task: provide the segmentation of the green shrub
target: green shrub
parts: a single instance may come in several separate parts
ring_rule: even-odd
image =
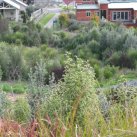
[[[30,5],[26,8],[26,12],[29,17],[30,17],[32,13],[33,13],[35,9],[34,6]]]
[[[32,116],[34,117],[37,109],[39,109],[40,106],[43,101],[46,101],[44,100],[45,94],[46,94],[48,89],[46,88],[45,83],[46,77],[45,77],[47,73],[46,67],[45,63],[41,60],[42,61],[38,62],[34,68],[33,70],[32,68],[30,69],[29,78],[28,94],[28,100],[31,107],[32,112]]]
[[[12,90],[13,90],[11,85],[6,83],[4,85],[3,83],[2,89],[3,91],[8,92],[12,92]]]
[[[103,72],[104,76],[105,79],[109,79],[115,75],[117,71],[117,70],[113,65],[112,67],[108,65],[109,66],[104,67],[104,68]]]
[[[54,41],[53,36],[53,32],[49,29],[45,29],[40,32],[40,36],[42,44],[49,44],[53,42]]]
[[[25,64],[27,69],[28,67],[28,71],[30,68],[34,68],[34,67],[38,61],[39,59],[40,61],[40,52],[39,48],[35,47],[31,48],[25,48],[24,51],[23,55],[24,53],[24,58],[26,62]]]
[[[21,50],[23,49],[20,47],[18,47],[14,45],[10,45],[9,47],[9,45],[5,43],[1,43],[0,46],[0,63],[1,69],[3,73],[2,81],[3,80],[15,80],[21,78],[22,68],[23,64],[24,65],[22,53]]]
[[[68,28],[69,31],[74,31],[79,29],[80,27],[80,25],[76,20],[72,20],[72,19],[69,21]]]
[[[61,28],[64,27],[66,27],[67,26],[69,22],[69,18],[67,14],[62,13],[62,14],[59,15],[59,21]]]
[[[18,39],[16,39],[16,43],[15,41],[16,45],[22,45],[22,40]]]
[[[13,30],[14,33],[20,31],[21,27],[21,25],[19,24],[13,23],[15,24],[11,24],[13,25],[11,26]]]
[[[134,60],[136,60],[137,62],[137,50],[133,49],[130,49],[128,52],[128,56]]]
[[[128,68],[133,69],[137,66],[136,65],[135,61],[132,60],[132,57],[128,56],[128,54],[126,53],[120,52],[116,52],[112,54],[112,55],[108,60],[108,61],[111,65],[118,66],[121,68]]]
[[[90,42],[89,42],[88,46],[92,53],[96,53],[99,54],[100,50],[100,45],[97,41],[93,40]]]
[[[68,13],[68,17],[71,19],[76,19],[76,15],[72,13]]]
[[[30,47],[37,46],[39,46],[41,43],[41,38],[39,34],[38,30],[35,30],[31,31],[30,29],[30,31],[26,33],[23,40],[23,44]]]
[[[133,49],[130,49],[127,54],[128,54],[129,58],[131,58],[132,62],[132,65],[133,63],[136,68],[137,63],[137,50]]]
[[[28,122],[30,120],[31,116],[31,110],[27,100],[25,99],[19,99],[15,102],[14,109],[14,119],[19,122],[22,123]]]
[[[85,62],[78,58],[76,58],[76,61],[73,61],[73,59],[69,57],[67,57],[67,59],[65,62],[65,73],[63,77],[63,81],[56,85],[55,86],[49,95],[49,97],[46,97],[47,101],[45,103],[45,112],[50,114],[52,117],[54,114],[54,112],[58,112],[59,114],[63,115],[64,119],[66,116],[70,116],[70,119],[73,121],[75,119],[82,124],[83,118],[83,116],[87,114],[89,112],[91,112],[91,116],[94,120],[95,116],[93,113],[95,112],[98,113],[98,111],[94,110],[93,112],[93,106],[98,104],[96,103],[98,102],[95,94],[95,89],[94,89],[96,84],[94,72],[93,70],[87,62]],[[58,105],[53,109],[52,105],[54,105],[56,101]]]
[[[100,33],[99,28],[93,27],[90,31],[88,37],[89,40],[94,40],[98,42],[99,40],[100,42],[101,35],[101,31]]]
[[[94,68],[96,78],[99,80],[103,78],[103,73],[101,68],[100,67],[102,66],[95,64],[93,68]]]
[[[17,94],[22,94],[26,92],[26,90],[24,86],[19,84],[15,84],[14,86],[13,84],[13,92]]]

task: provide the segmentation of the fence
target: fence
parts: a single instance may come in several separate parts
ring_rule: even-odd
[[[31,20],[35,20],[33,21],[38,22],[41,18],[43,15],[48,14],[48,12],[47,8],[44,8],[37,10],[31,14]]]

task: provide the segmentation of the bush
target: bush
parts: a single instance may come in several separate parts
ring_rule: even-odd
[[[88,37],[88,40],[94,40],[98,42],[99,40],[100,42],[101,34],[99,30],[99,28],[93,27],[90,31],[87,37]]]
[[[118,66],[122,68],[129,68],[134,69],[136,66],[135,62],[133,62],[132,58],[130,58],[126,53],[122,53],[118,52],[120,53],[115,53],[110,57],[108,61],[111,65]]]
[[[9,48],[8,44],[4,43],[1,43],[0,48],[0,63],[1,69],[3,73],[3,75],[2,79],[5,80],[15,80],[21,78],[22,71],[22,67],[24,64],[23,65],[24,61],[23,63],[23,57],[21,53],[21,48],[17,47],[14,45],[10,45],[10,46]]]
[[[26,90],[24,86],[19,84],[15,84],[14,86],[13,84],[13,92],[17,94],[22,94],[26,92]]]
[[[36,64],[40,59],[40,50],[36,47],[33,48],[25,48],[24,52],[23,55],[24,53],[24,58],[26,62],[25,64],[26,68],[28,71],[28,73],[30,68],[34,68],[34,67]]]
[[[30,5],[26,8],[26,12],[29,17],[31,17],[31,15],[34,11],[35,10],[33,6],[31,5]]]
[[[26,33],[23,40],[23,44],[25,44],[25,45],[30,47],[35,46],[39,46],[41,43],[41,38],[38,31],[36,30],[32,30],[34,31],[30,31]]]
[[[100,44],[96,41],[94,39],[90,42],[89,42],[88,46],[92,53],[97,54],[95,53],[100,54],[99,51],[100,53]]]
[[[76,20],[72,20],[72,19],[69,21],[68,28],[69,31],[74,31],[79,29],[80,27],[80,25]]]
[[[48,88],[45,87],[46,76],[47,72],[45,63],[41,60],[42,61],[38,62],[34,68],[33,70],[31,67],[29,75],[29,80],[28,95],[28,100],[31,107],[32,112],[32,116],[35,117],[36,110],[38,110],[40,106],[43,101],[47,101],[43,99],[45,98],[45,96],[46,92],[47,94]]]
[[[66,27],[68,25],[69,21],[68,15],[67,14],[63,14],[63,13],[59,15],[59,21],[61,28],[64,27]]]
[[[31,110],[27,100],[25,99],[19,99],[15,102],[14,111],[14,119],[20,123],[22,123],[29,122],[29,121],[31,117]]]
[[[52,31],[49,29],[44,29],[46,30],[42,30],[40,33],[40,36],[42,44],[49,44],[53,42],[54,41]]]
[[[127,54],[128,54],[129,58],[132,60],[132,64],[134,64],[136,68],[137,62],[137,50],[133,49],[130,49]]]
[[[3,91],[8,92],[12,92],[13,90],[11,85],[9,84],[5,84],[7,83],[3,84],[2,89]]]
[[[135,36],[135,35],[131,30],[128,34],[127,39],[125,41],[124,45],[123,45],[125,49],[133,48],[136,49],[137,47],[137,36]]]
[[[112,67],[108,65],[109,66],[104,67],[104,68],[103,72],[104,76],[105,79],[109,79],[115,75],[117,71],[117,70],[113,65]]]
[[[68,17],[71,19],[76,19],[76,15],[72,13],[68,13]]]
[[[20,24],[13,24],[12,28],[14,33],[20,31],[21,27]]]
[[[51,97],[49,96],[47,101],[45,103],[45,109],[46,113],[48,113],[53,116],[54,112],[58,112],[59,116],[61,114],[65,118],[66,116],[70,116],[70,120],[74,121],[73,120],[75,119],[82,124],[83,118],[83,116],[90,112],[92,118],[94,119],[94,112],[98,113],[97,111],[93,110],[95,107],[93,109],[93,106],[97,105],[97,99],[96,97],[94,88],[96,84],[95,79],[94,71],[93,70],[88,63],[85,62],[78,58],[76,58],[76,61],[74,61],[70,58],[68,57],[66,61],[65,68],[65,73],[63,77],[63,81],[61,83],[60,81],[58,86],[57,84],[53,90],[55,91],[51,92]],[[58,100],[58,106],[54,107],[54,110],[52,106],[53,105],[54,105],[56,99],[57,102]],[[92,113],[91,111],[92,109]]]
[[[102,69],[100,69],[100,65],[95,64],[94,67],[95,75],[98,80],[100,80],[103,76]]]

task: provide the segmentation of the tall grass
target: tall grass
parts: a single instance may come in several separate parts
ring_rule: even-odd
[[[106,136],[115,137],[136,137],[137,135],[137,127],[136,114],[134,110],[134,108],[122,108],[123,106],[117,104],[113,106],[110,110],[109,116],[107,120],[105,119],[101,113],[95,119],[91,119],[89,114],[85,117],[84,118],[83,125],[78,125],[74,120],[67,121],[69,120],[64,121],[63,118],[62,118],[55,114],[54,120],[51,119],[50,116],[46,115],[45,116],[44,118],[37,116],[38,117],[29,124],[25,126],[17,123],[13,121],[1,120],[0,123],[0,134],[2,137],[7,136],[9,133],[11,137],[15,137],[19,135],[21,136],[36,137],[34,136],[45,137],[102,137]],[[72,112],[70,116],[73,119],[77,115],[72,115],[76,112]],[[127,111],[128,109],[128,116],[127,116],[125,111]]]
[[[34,71],[31,71],[30,76],[30,83],[28,96],[28,100],[29,104],[25,104],[28,102],[21,103],[28,107],[28,109],[20,106],[16,103],[16,107],[13,114],[17,114],[18,118],[17,119],[19,123],[15,121],[15,116],[7,119],[4,118],[0,120],[0,135],[3,137],[11,136],[9,137],[63,137],[137,137],[137,90],[134,88],[128,87],[124,84],[117,88],[110,91],[97,91],[96,86],[96,82],[94,73],[93,69],[89,66],[87,62],[83,62],[81,59],[75,58],[75,61],[67,56],[66,66],[65,69],[65,73],[62,80],[57,83],[54,83],[54,78],[51,78],[48,86],[44,84],[45,79],[44,76],[46,73],[45,64],[41,62],[36,66]],[[25,114],[24,110],[27,111]],[[25,119],[23,123],[23,118]],[[21,114],[23,111],[23,115]]]

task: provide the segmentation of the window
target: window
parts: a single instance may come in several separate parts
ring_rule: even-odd
[[[118,20],[127,21],[129,20],[129,12],[116,12],[116,11],[112,13],[112,20],[114,21]]]
[[[101,16],[100,16],[103,20],[105,18],[106,20],[107,16],[107,11],[105,10],[101,10]]]
[[[123,21],[125,17],[125,13],[123,12],[121,12],[121,18]]]
[[[87,11],[86,14],[86,16],[91,16],[91,12],[89,11]]]
[[[128,20],[128,12],[125,12],[125,20]]]
[[[120,19],[120,12],[117,12],[117,19]]]
[[[117,13],[115,12],[113,12],[113,20],[116,20],[117,18]]]

